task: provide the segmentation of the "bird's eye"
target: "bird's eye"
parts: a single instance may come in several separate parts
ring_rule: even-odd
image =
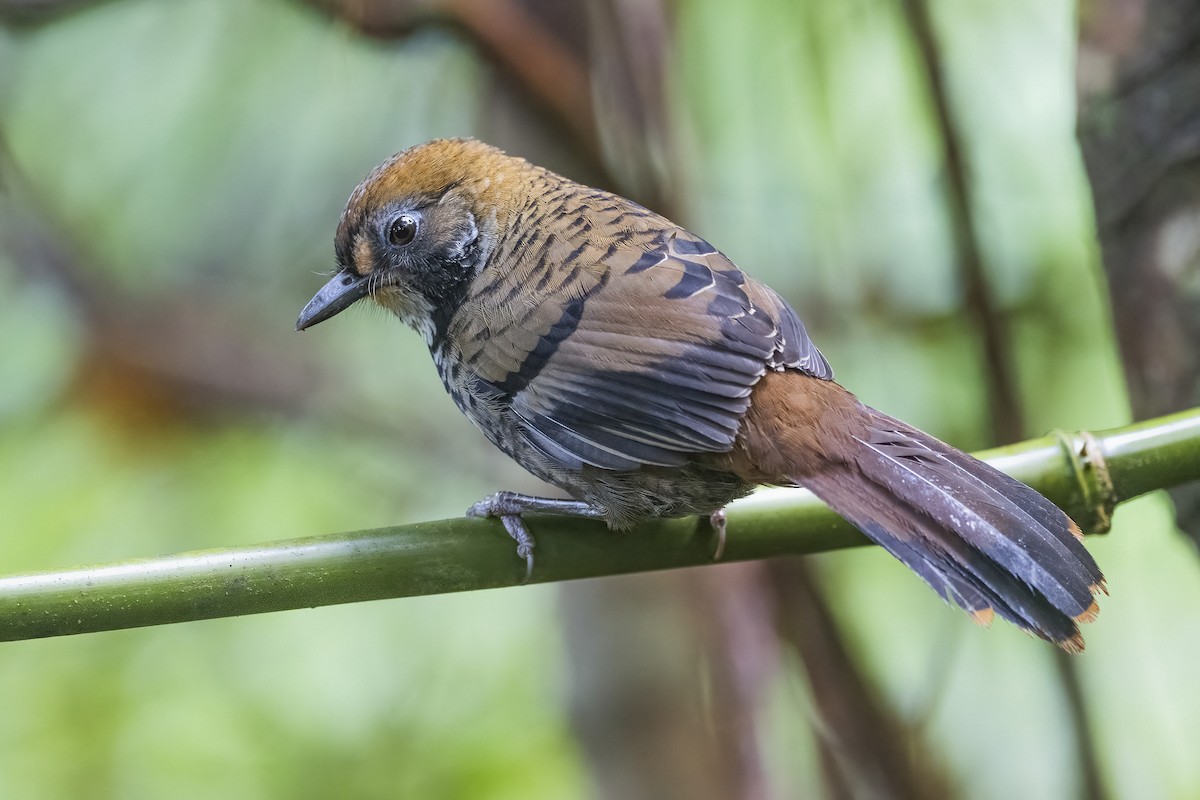
[[[390,223],[388,231],[388,239],[391,245],[398,247],[409,244],[415,237],[418,227],[418,221],[414,216],[407,214],[402,214]]]

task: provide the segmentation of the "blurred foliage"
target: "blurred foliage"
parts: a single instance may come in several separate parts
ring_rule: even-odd
[[[289,333],[296,313],[330,267],[332,230],[349,189],[386,154],[437,135],[475,135],[565,170],[564,148],[511,122],[527,102],[496,88],[493,65],[451,27],[421,25],[397,41],[371,40],[307,7],[278,0],[117,0],[46,22],[0,29],[0,133],[12,168],[0,173],[0,289],[7,301],[0,322],[0,564],[9,572],[455,515],[488,490],[534,487],[452,411],[419,340],[368,310],[301,336]],[[0,797],[579,797],[590,790],[563,708],[567,676],[551,589],[534,587],[16,644],[0,647]],[[668,64],[673,180],[687,223],[792,300],[846,383],[870,402],[969,448],[985,443],[983,385],[972,325],[963,315],[950,245],[938,135],[897,3],[679,0]],[[967,138],[971,183],[992,283],[1014,331],[1029,433],[1117,425],[1128,415],[1100,281],[1088,196],[1074,136],[1074,10],[1068,2],[937,3],[932,4],[955,109]],[[878,551],[817,558],[853,648],[899,710],[928,734],[969,797],[1063,797],[1077,791],[1068,724],[1047,648],[1005,627],[979,632]],[[1200,598],[1195,560],[1173,532],[1161,498],[1148,498],[1118,512],[1113,534],[1092,544],[1113,590],[1078,662],[1095,723],[1104,776],[1118,797],[1188,797],[1200,792],[1200,687],[1194,677],[1200,634],[1189,619]],[[774,677],[763,717],[771,784],[781,797],[819,793],[810,699],[793,663]],[[175,342],[178,373],[147,372],[138,345]],[[61,246],[75,292],[37,255]],[[253,366],[252,352],[285,366],[286,381]],[[157,374],[153,391],[126,378]]]

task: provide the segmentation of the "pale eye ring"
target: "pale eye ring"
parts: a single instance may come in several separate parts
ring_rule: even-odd
[[[396,247],[402,247],[412,242],[416,235],[418,228],[418,221],[416,217],[410,214],[400,214],[390,223],[387,234],[389,243]]]

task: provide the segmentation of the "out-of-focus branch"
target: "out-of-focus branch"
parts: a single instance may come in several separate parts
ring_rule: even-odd
[[[946,71],[937,43],[928,0],[902,0],[902,5],[927,82],[939,133],[948,183],[947,204],[950,215],[956,261],[965,293],[967,311],[978,332],[984,358],[991,440],[993,444],[1015,441],[1025,434],[1024,416],[1015,373],[1011,342],[1006,323],[989,287],[984,251],[979,241],[969,180],[969,168],[957,119],[953,113],[946,83]],[[1097,768],[1097,759],[1090,721],[1074,663],[1061,653],[1055,655],[1060,683],[1070,714],[1078,756],[1079,768],[1090,798],[1104,797],[1103,784]]]
[[[822,746],[822,764],[829,796],[884,797],[900,800],[932,800],[957,796],[940,764],[919,735],[899,720],[876,694],[848,650],[816,580],[802,560],[782,560],[772,564],[779,622],[785,637],[803,654],[812,700],[823,722],[818,731]]]
[[[241,317],[235,297],[206,293],[199,287],[167,293],[129,295],[96,278],[100,271],[23,176],[0,136],[0,240],[25,280],[51,284],[72,307],[73,317],[84,329],[79,339],[82,347],[69,395],[139,428],[166,423],[208,419],[232,412],[296,410],[315,380],[315,369],[308,361],[282,357],[276,336],[262,334],[248,308]]]
[[[601,153],[585,51],[571,47],[518,0],[302,0],[305,4],[338,18],[365,35],[382,40],[407,37],[424,26],[443,25],[458,31],[478,48],[494,67],[527,95],[568,136],[594,173],[603,177],[613,189],[615,185]]]
[[[55,21],[64,16],[112,1],[113,0],[0,0],[0,22],[16,27],[23,26],[38,26]]]
[[[969,177],[970,170],[963,144],[964,138],[952,110],[946,83],[946,71],[938,47],[927,0],[902,0],[902,7],[917,50],[918,62],[924,73],[939,135],[947,185],[946,203],[950,219],[955,259],[964,291],[967,313],[977,328],[984,357],[991,442],[997,444],[1015,441],[1024,435],[1020,398],[1018,394],[1010,342],[1005,323],[988,283],[985,257],[978,236]]]

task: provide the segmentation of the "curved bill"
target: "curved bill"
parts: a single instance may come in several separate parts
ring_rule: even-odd
[[[301,331],[336,315],[367,295],[369,291],[369,276],[359,276],[347,270],[342,270],[332,277],[303,308],[296,323],[296,330]]]

